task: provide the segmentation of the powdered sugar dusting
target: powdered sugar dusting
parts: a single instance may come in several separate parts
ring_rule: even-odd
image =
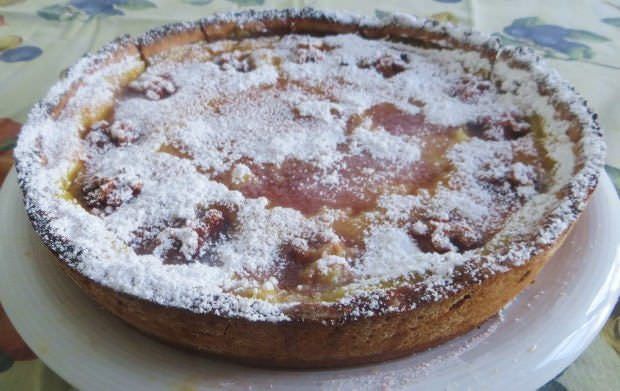
[[[352,309],[347,316],[360,317],[412,308],[387,302],[388,290],[380,285],[395,279],[421,288],[420,300],[437,300],[460,287],[451,281],[455,268],[479,260],[490,273],[505,271],[507,264],[523,264],[539,247],[551,245],[577,216],[594,184],[603,160],[600,130],[581,99],[527,50],[501,50],[494,59],[469,49],[438,50],[347,34],[318,37],[294,34],[233,41],[199,42],[159,53],[137,79],[144,65],[137,53],[114,57],[134,44],[127,38],[80,62],[65,80],[53,88],[43,104],[33,109],[16,148],[17,167],[29,214],[48,245],[84,275],[114,289],[166,305],[257,320],[290,320],[289,309],[308,302],[327,306],[364,304]],[[232,20],[243,26],[251,20],[301,15],[375,28],[397,25],[446,34],[436,44],[449,48],[458,42],[498,51],[498,43],[478,34],[402,15],[385,22],[306,10],[224,15],[202,21]],[[51,115],[45,105],[56,105],[70,89],[75,88],[60,116]],[[575,145],[568,135],[577,125],[585,132]],[[559,115],[556,104],[567,106],[575,119]],[[142,39],[148,43],[165,36],[165,30],[158,31]],[[548,96],[539,94],[541,82],[553,90]],[[528,72],[514,67],[514,59],[529,66]],[[99,109],[114,105],[113,116]],[[127,93],[121,93],[120,84],[129,84]],[[472,280],[483,278],[471,271]]]
[[[394,136],[382,129],[370,130],[366,126],[362,126],[354,130],[352,141],[351,152],[354,153],[362,151],[368,152],[374,158],[380,160],[385,160],[393,162],[396,164],[409,164],[414,162],[419,159],[421,154],[419,146],[414,138],[409,138]]]

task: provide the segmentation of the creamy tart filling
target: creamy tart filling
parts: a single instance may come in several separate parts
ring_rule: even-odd
[[[566,192],[566,185],[576,171],[575,151],[581,148],[570,135],[578,123],[559,114],[532,73],[480,51],[401,43],[346,34],[317,37],[294,35],[202,42],[172,47],[149,59],[148,66],[136,55],[87,77],[58,118],[36,123],[67,135],[63,142],[49,134],[38,137],[48,169],[44,189],[54,195],[52,228],[87,250],[90,258],[75,266],[90,277],[129,294],[187,308],[239,315],[254,319],[287,319],[287,311],[301,304],[347,304],[356,298],[399,287],[424,286],[426,297],[438,297],[446,290],[459,288],[455,275],[499,272],[512,263],[524,262],[534,253],[531,243],[546,244],[544,234],[532,228],[542,223]],[[373,313],[372,298],[362,312]],[[399,310],[398,298],[386,304]]]
[[[505,219],[535,195],[546,192],[554,184],[549,176],[554,164],[535,128],[542,125],[530,107],[520,107],[499,81],[488,79],[489,62],[477,53],[428,49],[346,35],[319,38],[289,34],[288,36],[187,45],[162,54],[118,96],[111,112],[84,131],[84,159],[70,186],[73,198],[138,255],[157,257],[164,266],[197,264],[218,274],[215,283],[225,291],[272,300],[320,300],[372,279],[391,278],[409,274],[421,275],[440,266],[452,268],[485,247],[486,242],[505,224]]]

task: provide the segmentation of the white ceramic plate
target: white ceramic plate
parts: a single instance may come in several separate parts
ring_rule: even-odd
[[[610,180],[604,175],[591,203],[564,245],[544,269],[536,281],[503,311],[503,320],[492,319],[478,330],[439,347],[410,357],[381,364],[340,370],[296,371],[255,369],[192,354],[159,343],[137,332],[95,305],[64,274],[33,231],[25,215],[13,171],[0,192],[0,297],[5,310],[22,336],[36,354],[51,368],[77,388],[88,390],[231,389],[302,389],[317,388],[340,389],[439,389],[512,390],[535,389],[551,379],[572,362],[589,344],[606,321],[620,292],[620,204]]]

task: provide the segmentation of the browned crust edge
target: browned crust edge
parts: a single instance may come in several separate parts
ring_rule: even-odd
[[[166,50],[172,47],[207,40],[199,22],[186,22],[167,25],[151,31],[147,34],[143,35],[137,39],[137,44],[144,60],[148,63],[149,59]]]
[[[321,368],[350,366],[393,359],[430,348],[470,331],[494,315],[534,280],[542,268],[561,245],[567,235],[568,230],[555,245],[533,258],[526,264],[493,276],[477,285],[470,285],[445,300],[428,304],[409,311],[353,320],[337,325],[331,325],[312,320],[279,322],[255,321],[223,317],[212,314],[198,314],[187,310],[159,305],[136,297],[118,292],[92,281],[57,258],[62,268],[81,289],[94,301],[140,331],[172,345],[210,354],[255,366],[290,368]]]

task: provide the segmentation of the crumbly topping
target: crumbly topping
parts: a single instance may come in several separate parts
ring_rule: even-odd
[[[420,292],[419,300],[436,300],[461,287],[453,281],[455,273],[468,273],[472,282],[526,261],[538,250],[553,243],[575,219],[593,187],[604,158],[600,130],[581,99],[531,53],[520,49],[503,49],[492,59],[475,50],[424,48],[383,40],[369,40],[353,33],[320,37],[294,35],[194,43],[159,53],[146,69],[138,53],[113,57],[134,44],[124,39],[81,61],[31,114],[16,148],[17,167],[28,211],[45,243],[84,275],[116,290],[167,305],[255,320],[285,321],[300,303],[347,309],[346,316],[357,317],[410,309],[417,301],[390,301],[393,282]],[[436,45],[451,48],[450,39],[487,50],[499,50],[497,42],[471,32],[401,15],[383,22],[306,10],[222,15],[201,22],[234,21],[243,27],[252,21],[290,16],[316,18],[373,28],[396,25],[446,34]],[[73,91],[60,116],[50,115],[45,105],[56,105],[67,91]],[[142,37],[142,42],[153,42],[168,30],[157,30]],[[577,121],[560,114],[554,104],[565,104]],[[576,125],[584,130],[581,138],[570,140]],[[174,34],[196,24],[174,26]],[[541,95],[541,85],[551,89],[549,96]]]

